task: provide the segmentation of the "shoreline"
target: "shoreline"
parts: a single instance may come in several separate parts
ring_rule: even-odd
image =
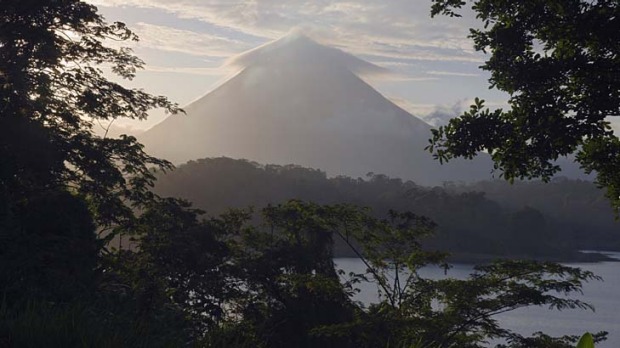
[[[620,253],[615,251],[597,251],[590,250],[586,251],[579,251],[566,255],[543,255],[539,256],[510,254],[503,255],[489,254],[483,254],[459,252],[450,253],[446,260],[449,264],[468,264],[472,265],[489,263],[495,260],[503,259],[518,260],[531,260],[545,262],[552,262],[568,264],[585,263],[614,262],[620,262],[620,258],[611,257],[606,253]],[[349,259],[353,258],[358,259],[357,255],[353,254],[351,255],[334,255],[334,259]]]
[[[594,252],[575,252],[568,255],[538,255],[540,256],[524,255],[510,254],[504,255],[484,254],[462,253],[456,252],[451,254],[447,259],[448,263],[469,264],[475,264],[488,263],[498,259],[523,260],[531,260],[545,262],[551,262],[571,264],[578,263],[618,262],[620,262],[620,259],[614,258],[607,255],[603,252],[596,251]]]

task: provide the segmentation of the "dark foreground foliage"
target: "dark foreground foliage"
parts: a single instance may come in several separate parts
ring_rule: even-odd
[[[44,340],[53,346],[102,346],[307,347],[480,347],[489,339],[505,338],[511,347],[551,346],[568,347],[571,340],[543,336],[526,338],[500,327],[494,319],[495,314],[531,305],[543,305],[554,309],[591,308],[588,304],[563,296],[580,290],[582,282],[597,279],[593,274],[557,264],[528,261],[501,261],[477,268],[467,280],[431,280],[420,277],[417,271],[424,266],[446,267],[443,253],[423,251],[420,240],[431,233],[436,226],[429,219],[410,213],[390,212],[384,220],[371,217],[367,210],[347,205],[324,206],[296,201],[265,208],[259,214],[238,210],[205,220],[185,202],[165,198],[153,203],[124,233],[133,240],[134,248],[95,254],[97,264],[80,263],[87,255],[73,260],[87,272],[76,281],[68,283],[63,272],[74,273],[70,267],[61,272],[56,268],[38,264],[37,279],[55,279],[61,287],[32,283],[36,293],[11,291],[14,281],[4,283],[0,342],[7,347],[37,346]],[[364,274],[345,274],[334,267],[332,249],[333,239],[341,239],[362,257],[368,268]],[[382,293],[381,301],[367,308],[351,299],[359,282],[374,282]],[[31,249],[29,254],[35,263],[46,255],[62,255],[72,247],[68,244],[57,246],[57,251]],[[13,259],[9,254],[1,254],[3,263]],[[3,269],[3,277],[13,276],[11,270]]]

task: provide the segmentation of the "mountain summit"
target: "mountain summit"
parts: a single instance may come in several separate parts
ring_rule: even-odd
[[[228,60],[227,65],[242,69],[253,66],[254,67],[261,66],[265,68],[279,68],[294,65],[298,68],[301,66],[319,68],[325,68],[329,67],[333,68],[349,70],[359,76],[369,76],[390,74],[390,71],[386,69],[360,59],[352,55],[335,48],[322,45],[316,42],[300,32],[292,32],[292,33],[278,40],[266,44],[245,52]]]
[[[207,157],[225,156],[235,158],[244,158],[261,163],[287,164],[291,163],[325,170],[330,175],[364,176],[368,171],[412,180],[420,184],[437,184],[447,180],[489,179],[490,163],[487,159],[472,162],[459,161],[441,167],[424,149],[431,135],[429,125],[392,103],[359,77],[363,75],[386,74],[386,70],[337,49],[322,45],[299,33],[295,33],[232,58],[227,64],[239,67],[239,73],[213,91],[184,108],[188,115],[172,115],[143,134],[140,138],[149,153],[177,163]]]

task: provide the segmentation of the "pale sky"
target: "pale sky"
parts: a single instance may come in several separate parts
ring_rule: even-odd
[[[224,81],[235,71],[225,67],[227,61],[238,54],[286,35],[292,31],[300,31],[321,43],[341,49],[362,59],[393,71],[397,77],[369,81],[378,91],[415,115],[434,125],[444,123],[447,117],[455,115],[468,105],[475,96],[486,100],[488,106],[502,106],[507,98],[503,93],[488,90],[487,74],[479,69],[485,57],[473,50],[471,40],[467,38],[468,28],[477,25],[473,15],[465,13],[464,18],[430,18],[430,0],[370,0],[348,1],[318,0],[311,1],[285,0],[88,0],[96,5],[108,21],[122,21],[138,34],[141,41],[133,46],[136,54],[146,62],[146,69],[126,85],[143,88],[152,94],[163,94],[183,106],[205,94]],[[159,122],[166,116],[156,111],[148,121],[140,123],[118,120],[114,126],[138,129],[146,129]]]

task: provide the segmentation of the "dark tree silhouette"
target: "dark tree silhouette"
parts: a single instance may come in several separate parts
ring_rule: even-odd
[[[491,111],[478,99],[464,115],[450,121],[448,125],[434,130],[429,148],[441,162],[456,157],[471,158],[484,149],[491,155],[496,167],[506,179],[542,177],[546,181],[560,169],[554,161],[560,157],[573,154],[586,173],[596,172],[598,185],[607,188],[607,196],[618,214],[620,207],[620,140],[612,132],[607,117],[620,115],[620,3],[615,0],[540,0],[518,1],[490,0],[433,0],[432,15],[460,16],[457,10],[469,3],[484,27],[470,30],[475,50],[491,53],[481,69],[491,72],[490,86],[510,94],[509,109]]]
[[[139,119],[145,118],[149,109],[159,106],[175,113],[179,109],[164,97],[156,97],[136,89],[128,89],[105,78],[101,67],[106,66],[120,78],[131,79],[143,63],[126,48],[114,48],[106,45],[108,40],[123,41],[138,39],[123,23],[107,23],[94,6],[75,0],[3,1],[0,5],[0,122],[3,134],[0,140],[0,153],[3,168],[0,172],[0,196],[12,201],[50,189],[68,189],[87,198],[94,209],[97,221],[105,224],[125,219],[132,214],[126,203],[140,203],[152,198],[148,188],[153,178],[147,167],[153,165],[168,168],[169,164],[145,154],[134,138],[125,135],[115,139],[96,136],[92,128],[100,123],[107,124],[120,117]]]

